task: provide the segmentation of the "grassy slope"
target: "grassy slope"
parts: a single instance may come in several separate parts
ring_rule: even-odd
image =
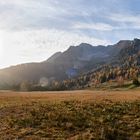
[[[119,91],[124,91],[127,90],[125,91],[135,90],[139,90],[140,88],[140,86],[137,86],[132,83],[132,81],[125,81],[121,84],[117,83],[119,82],[113,81],[115,82],[107,82],[100,84],[99,84],[96,86],[94,86],[90,88],[87,89],[92,90],[104,90]]]
[[[139,90],[135,91],[85,91],[77,91],[63,92],[60,94],[58,94],[62,92],[38,93],[20,93],[4,92],[0,93],[0,139],[32,139],[51,138],[58,139],[56,138],[65,139],[110,139],[117,140],[126,139],[140,139],[140,94]]]

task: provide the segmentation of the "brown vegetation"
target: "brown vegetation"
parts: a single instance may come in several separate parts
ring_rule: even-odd
[[[140,139],[140,118],[139,114],[140,110],[140,90],[132,90],[130,91],[80,91],[46,92],[19,92],[1,91],[0,94],[0,139],[27,139],[31,140],[38,139],[36,140],[45,139],[67,139],[71,140],[86,139],[98,139],[107,140]]]

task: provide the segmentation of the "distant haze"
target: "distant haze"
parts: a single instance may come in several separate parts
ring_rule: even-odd
[[[89,43],[93,45],[101,45],[112,44],[120,40],[125,39],[140,38],[139,34],[140,32],[140,1],[138,0],[97,0],[88,1],[84,0],[41,0],[37,1],[33,0],[1,0],[0,3],[0,64],[0,68],[3,68],[12,65],[23,63],[44,61],[49,57],[56,52],[66,50],[69,46],[74,45],[78,45],[83,42]]]

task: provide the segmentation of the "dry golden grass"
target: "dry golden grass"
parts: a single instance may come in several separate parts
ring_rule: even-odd
[[[79,139],[86,140],[90,139],[115,140],[132,139],[136,140],[140,138],[140,99],[140,90],[120,91],[97,91],[83,90],[81,91],[77,91],[43,92],[22,92],[4,91],[0,91],[0,140],[23,139],[31,140],[38,139],[36,140],[45,139],[62,139],[75,140]]]
[[[64,91],[46,92],[23,92],[5,91],[0,91],[0,100],[1,104],[4,103],[19,103],[17,102],[23,103],[21,102],[26,103],[32,101],[50,101],[48,102],[55,101],[74,100],[83,101],[87,101],[100,102],[105,100],[118,101],[123,101],[121,102],[128,101],[132,101],[139,100],[140,98],[140,90],[121,91],[99,91],[83,90],[80,90],[76,91]]]

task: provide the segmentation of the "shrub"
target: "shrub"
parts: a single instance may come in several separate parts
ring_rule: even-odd
[[[140,84],[139,80],[137,79],[139,78],[134,78],[133,80],[133,84],[137,86],[139,86]]]

